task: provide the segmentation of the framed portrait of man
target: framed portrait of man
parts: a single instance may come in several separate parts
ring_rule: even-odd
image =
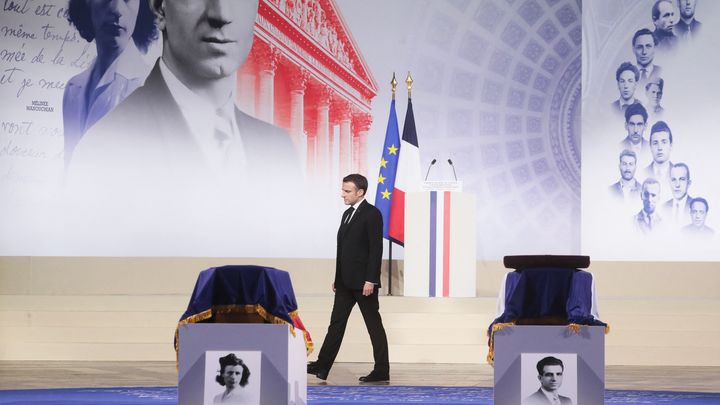
[[[577,405],[577,355],[573,353],[521,353],[521,405]]]

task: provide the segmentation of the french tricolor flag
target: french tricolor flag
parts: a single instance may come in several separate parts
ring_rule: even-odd
[[[390,215],[390,222],[388,230],[388,235],[393,242],[404,245],[405,194],[409,192],[416,192],[421,190],[421,175],[419,149],[411,98],[408,98],[408,105],[403,129],[398,167],[392,197]]]

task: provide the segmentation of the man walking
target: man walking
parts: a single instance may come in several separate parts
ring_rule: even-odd
[[[337,237],[337,249],[335,279],[333,285],[335,295],[330,324],[317,361],[308,364],[307,372],[321,379],[326,380],[340,348],[349,317],[354,305],[358,304],[371,340],[375,364],[373,370],[366,376],[360,377],[360,382],[377,382],[389,380],[388,342],[379,311],[378,291],[380,287],[380,271],[382,256],[382,217],[380,211],[365,200],[368,184],[367,179],[359,174],[350,174],[343,179],[342,196],[345,204],[350,206],[343,215]]]

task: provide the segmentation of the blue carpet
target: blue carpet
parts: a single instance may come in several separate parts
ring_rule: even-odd
[[[492,405],[492,388],[466,387],[426,387],[404,386],[309,386],[308,391],[308,405],[354,404],[415,404],[430,405],[467,404]],[[77,405],[146,405],[177,404],[177,391],[175,387],[150,387],[146,388],[64,389],[24,390],[0,391],[0,404]],[[720,393],[690,393],[647,391],[624,391],[614,390],[605,392],[605,403],[623,405],[648,404],[675,405],[720,405]]]

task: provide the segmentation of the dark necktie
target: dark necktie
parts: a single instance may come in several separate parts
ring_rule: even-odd
[[[352,206],[349,208],[344,212],[343,217],[342,226],[346,226],[349,222],[351,217],[354,210],[354,209]]]

